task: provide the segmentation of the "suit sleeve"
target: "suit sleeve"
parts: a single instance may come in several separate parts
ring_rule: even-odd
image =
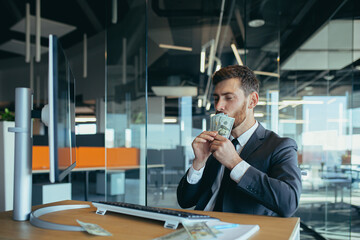
[[[301,190],[301,174],[297,164],[297,146],[294,140],[286,138],[279,143],[272,143],[273,145],[278,144],[273,154],[269,156],[268,162],[270,162],[267,173],[263,172],[252,166],[245,173],[238,184],[237,183],[238,190],[246,193],[269,209],[284,217],[289,217],[293,215],[298,207]],[[266,158],[262,160],[266,162]]]
[[[177,199],[180,206],[180,207],[185,208],[189,208],[194,206],[197,204],[199,197],[199,192],[200,188],[201,180],[196,184],[192,184],[188,183],[187,178],[188,171],[187,171],[180,181],[177,190]]]

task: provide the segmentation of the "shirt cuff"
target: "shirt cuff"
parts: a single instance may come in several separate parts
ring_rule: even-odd
[[[234,167],[230,173],[230,176],[232,180],[238,183],[240,182],[240,180],[250,166],[247,162],[243,160]]]
[[[204,168],[206,167],[203,167],[199,170],[195,170],[192,165],[189,169],[187,176],[187,180],[189,184],[197,184],[201,178],[203,174]]]

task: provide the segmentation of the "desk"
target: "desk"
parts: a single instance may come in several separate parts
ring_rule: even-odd
[[[334,200],[334,204],[338,203],[337,202],[338,194],[338,187],[340,190],[341,198],[341,202],[340,202],[342,205],[344,197],[344,193],[343,192],[344,188],[352,186],[351,185],[351,179],[344,179],[338,178],[340,179],[323,179],[323,180],[326,185],[327,186],[334,187],[334,195],[335,199]]]
[[[89,202],[67,200],[55,203],[43,205],[41,206],[47,206],[64,204],[90,204],[91,208],[80,209],[57,212],[48,214],[41,217],[41,219],[61,224],[78,225],[76,219],[86,222],[97,224],[113,234],[112,237],[97,237],[90,235],[85,232],[68,232],[42,229],[32,226],[28,221],[24,222],[17,222],[12,220],[12,211],[0,212],[0,239],[58,239],[62,240],[67,239],[144,239],[152,239],[169,233],[175,230],[163,228],[163,222],[114,213],[108,212],[104,216],[95,214],[96,208]],[[204,213],[220,219],[224,221],[243,224],[258,224],[260,229],[250,240],[262,239],[273,240],[287,239],[299,237],[299,218],[285,218],[240,214],[212,212],[207,212],[188,210],[191,212]],[[39,207],[35,206],[33,210]]]

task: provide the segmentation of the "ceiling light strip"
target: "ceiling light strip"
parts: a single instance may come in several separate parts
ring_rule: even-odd
[[[166,117],[163,119],[163,123],[177,123],[177,118]]]
[[[211,42],[210,47],[209,59],[208,63],[207,74],[209,77],[212,76],[213,72],[213,68],[215,59],[215,51],[216,53],[215,40],[213,39],[209,41]]]
[[[33,90],[34,90],[34,59],[32,58],[30,58],[30,89]],[[46,99],[45,97],[44,99]]]
[[[118,17],[117,13],[118,5],[118,1],[116,0],[112,0],[112,23],[115,24],[117,23]]]
[[[190,47],[179,46],[164,44],[159,44],[159,46],[160,48],[169,49],[184,51],[188,51],[191,52],[192,50],[192,48]]]
[[[279,78],[281,76],[277,73],[274,73],[262,71],[254,71],[255,74],[259,75],[263,75],[268,76],[275,77]]]
[[[25,37],[26,47],[25,58],[25,62],[28,63],[30,62],[30,55],[31,57],[30,48],[30,4],[28,3],[26,3],[26,18],[25,22],[26,28]]]
[[[41,34],[41,25],[40,8],[40,0],[36,0],[36,58],[36,62],[40,62],[41,58],[41,45],[40,40]]]
[[[221,65],[221,60],[217,57],[214,58],[214,59],[216,62],[216,67],[215,71],[217,71],[221,69],[222,63]]]
[[[202,52],[201,50],[200,59],[200,72],[203,73],[205,72],[205,61],[206,53],[204,49]]]
[[[83,78],[87,78],[87,34],[84,34],[83,37]]]
[[[76,117],[75,120],[75,122],[96,122],[96,117]]]
[[[264,113],[260,112],[255,112],[254,115],[254,117],[264,117]]]
[[[288,119],[280,119],[279,122],[282,123],[297,124],[304,124],[307,122],[304,120]]]
[[[125,38],[123,38],[123,48],[122,61],[123,59],[122,66],[122,80],[124,85],[125,85],[127,80],[126,81],[127,73],[127,53],[126,55],[127,51],[127,39]]]
[[[240,66],[243,66],[243,63],[239,54],[238,50],[235,45],[234,43],[230,45],[232,46],[231,47],[237,61]]]

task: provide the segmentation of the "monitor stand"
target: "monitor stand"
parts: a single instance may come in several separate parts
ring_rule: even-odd
[[[39,219],[39,217],[45,214],[64,210],[84,208],[89,208],[89,205],[62,205],[40,208],[31,213],[32,185],[32,123],[31,119],[32,101],[32,91],[28,88],[16,88],[15,95],[15,128],[9,128],[9,132],[15,132],[15,164],[14,187],[14,201],[13,220],[20,221],[25,221],[30,219],[30,223],[35,226],[42,228],[69,231],[84,231],[84,229],[79,226],[63,225],[49,222]]]
[[[34,211],[30,214],[30,223],[34,226],[41,228],[49,229],[53,230],[72,231],[86,231],[80,226],[76,226],[59,224],[46,221],[39,218],[41,216],[50,213],[66,210],[77,209],[86,208],[90,208],[90,205],[82,204],[80,205],[59,205],[40,208]]]
[[[15,139],[14,184],[14,196],[13,219],[17,221],[23,221],[28,220],[31,210],[32,182],[32,123],[31,119],[32,101],[32,91],[28,88],[16,88],[15,93],[15,127],[7,129],[15,134]]]

